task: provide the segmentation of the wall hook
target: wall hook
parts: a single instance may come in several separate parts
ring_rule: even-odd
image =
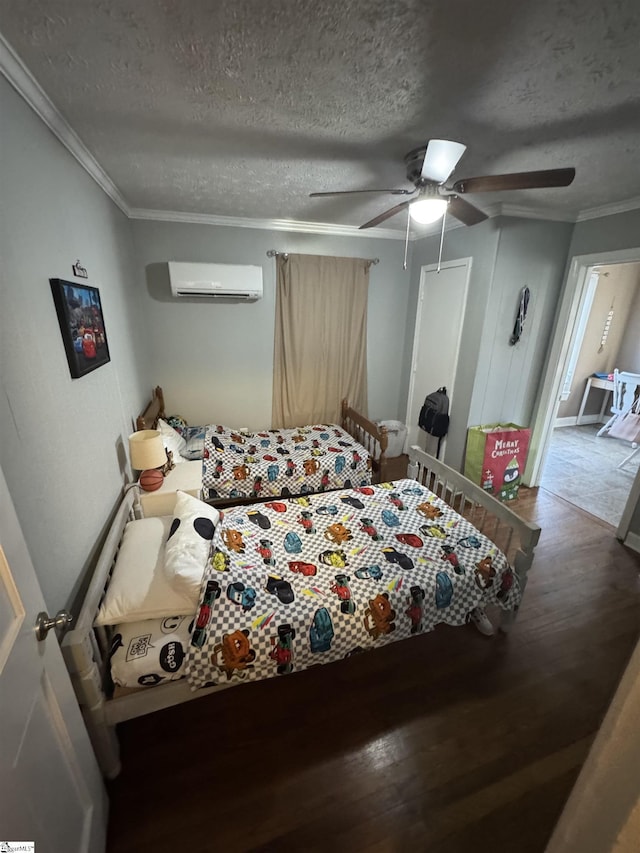
[[[528,287],[523,287],[520,293],[519,301],[515,323],[513,331],[509,341],[510,345],[515,345],[520,339],[523,329],[527,313],[530,296],[530,291]]]

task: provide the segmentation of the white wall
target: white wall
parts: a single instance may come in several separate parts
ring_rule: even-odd
[[[137,257],[137,286],[141,292],[145,325],[151,332],[149,351],[153,384],[162,384],[169,413],[179,413],[191,423],[223,422],[235,426],[264,427],[271,426],[275,304],[275,260],[266,256],[267,250],[275,248],[281,251],[381,259],[379,264],[371,267],[368,309],[368,364],[369,416],[374,419],[403,418],[406,399],[401,397],[398,381],[401,372],[410,277],[402,268],[404,247],[402,241],[365,238],[337,237],[188,224],[147,221],[132,221]],[[166,264],[168,260],[262,265],[265,295],[259,302],[226,304],[221,301],[176,299],[171,296]]]
[[[555,319],[554,313],[563,281],[567,252],[573,225],[566,223],[508,218],[500,218],[501,230],[493,281],[486,314],[470,411],[471,423],[513,422],[529,427]],[[526,286],[530,288],[530,301],[521,339],[516,345],[510,345],[521,289]]]
[[[577,255],[586,255],[600,252],[605,253],[620,250],[634,248],[640,246],[640,209],[624,213],[578,222],[574,228],[569,249],[569,260]]]
[[[141,382],[145,359],[144,326],[138,323],[131,233],[128,220],[47,129],[17,93],[0,76],[0,459],[50,613],[68,604],[77,589],[120,492],[126,463],[124,446],[131,429],[131,419],[147,393]],[[88,283],[99,287],[112,362],[79,379],[71,379],[49,283],[51,277],[70,279],[75,260],[80,258],[90,275]]]
[[[635,296],[630,308],[628,319],[618,353],[618,365],[619,369],[631,372],[640,373],[640,264],[635,264],[636,281]]]

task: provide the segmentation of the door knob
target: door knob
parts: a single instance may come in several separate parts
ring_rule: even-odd
[[[60,632],[62,636],[69,628],[74,618],[66,611],[60,610],[54,618],[50,618],[47,613],[43,611],[39,613],[36,620],[35,629],[37,640],[41,641],[45,640],[49,631],[54,628]]]

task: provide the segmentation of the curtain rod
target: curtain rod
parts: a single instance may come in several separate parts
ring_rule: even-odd
[[[266,252],[267,257],[272,257],[283,256],[286,260],[290,254],[286,252],[281,252],[275,249],[271,249]],[[364,259],[373,265],[377,265],[379,262],[379,258],[372,259]]]

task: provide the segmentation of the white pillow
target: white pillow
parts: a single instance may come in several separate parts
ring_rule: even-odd
[[[173,518],[169,535],[165,548],[164,570],[167,579],[180,594],[191,601],[194,613],[198,605],[203,574],[209,555],[211,544],[220,515],[217,509],[178,489]]]
[[[183,461],[181,454],[186,447],[186,440],[174,429],[162,419],[158,419],[157,428],[160,431],[163,443],[166,449],[172,452],[173,456],[173,462],[176,464]]]
[[[163,568],[165,544],[171,527],[171,517],[150,517],[129,522],[125,528],[121,545],[108,587],[94,624],[99,625],[116,625],[122,622],[131,622],[174,615],[194,615],[197,608],[189,598],[183,595],[167,581]]]

